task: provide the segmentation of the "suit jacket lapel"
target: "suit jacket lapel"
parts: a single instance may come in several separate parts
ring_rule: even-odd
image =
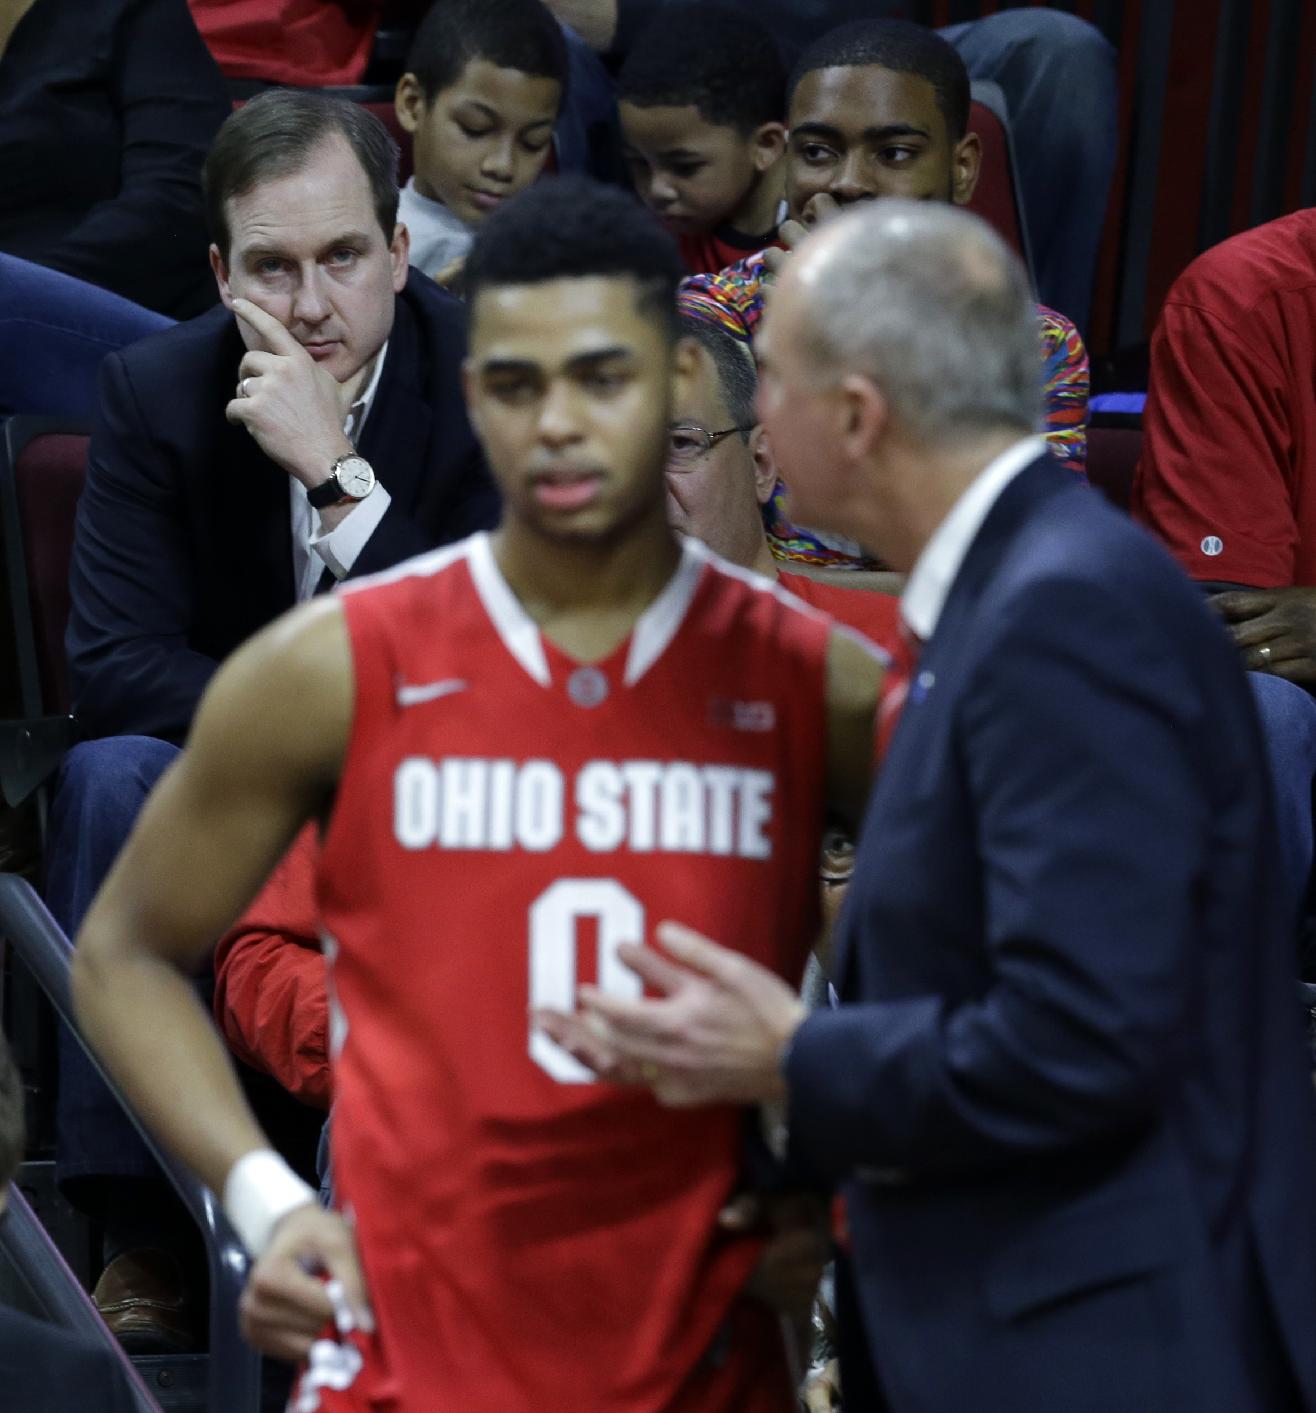
[[[883,774],[902,775],[909,762],[907,753],[921,749],[915,714],[923,710],[935,688],[939,702],[944,702],[946,692],[955,693],[954,670],[980,597],[1017,535],[1023,530],[1036,507],[1047,498],[1075,488],[1071,475],[1047,453],[1028,465],[1003,489],[974,538],[952,584],[934,632],[920,654],[898,726],[883,763]],[[856,929],[846,924],[837,940],[834,985],[841,992],[852,957]],[[877,780],[870,795],[869,813],[881,808],[882,781]],[[880,829],[874,829],[874,837],[880,840]]]
[[[294,602],[289,476],[263,453],[253,437],[241,426],[226,422],[222,409],[232,395],[230,388],[223,388],[216,418],[223,444],[213,463],[223,469],[203,491],[209,522],[202,542],[216,545],[223,567],[217,582],[223,582],[243,621],[258,628],[288,608]],[[231,330],[231,365],[236,371],[244,349],[235,323]]]

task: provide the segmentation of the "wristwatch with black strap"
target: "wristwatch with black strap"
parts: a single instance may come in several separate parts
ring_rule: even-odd
[[[308,491],[307,498],[309,504],[318,511],[344,501],[358,502],[366,498],[375,488],[376,478],[370,463],[360,456],[353,453],[338,458],[332,465],[329,476],[324,482]]]

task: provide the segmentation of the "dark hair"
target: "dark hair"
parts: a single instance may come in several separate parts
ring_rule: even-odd
[[[406,58],[406,71],[414,75],[424,92],[426,101],[432,103],[439,92],[453,84],[470,61],[482,58],[495,66],[555,80],[566,90],[569,66],[568,52],[561,26],[541,0],[435,0],[416,32]]]
[[[23,1158],[25,1145],[24,1094],[20,1076],[4,1037],[0,1033],[0,1189],[13,1179]]]
[[[263,182],[287,176],[298,170],[321,144],[338,134],[348,143],[367,177],[376,217],[386,239],[391,242],[396,224],[398,201],[398,147],[380,120],[356,102],[312,91],[272,88],[253,98],[224,121],[206,158],[202,176],[210,234],[227,262],[231,240],[225,203],[250,191]]]
[[[672,338],[676,335],[676,289],[685,272],[674,240],[630,193],[572,173],[543,179],[498,205],[479,229],[466,261],[465,287],[468,306],[473,306],[480,291],[487,287],[533,285],[558,279],[600,276],[633,279],[639,287],[641,304],[659,314]]]
[[[720,4],[704,1],[663,6],[637,38],[617,77],[617,98],[643,108],[693,106],[706,123],[734,128],[744,137],[764,123],[786,120],[786,69],[779,50],[769,31],[752,14]]]
[[[932,85],[952,142],[961,141],[967,130],[970,107],[970,81],[963,61],[953,46],[931,29],[906,21],[877,19],[852,22],[827,32],[803,51],[791,75],[788,93],[791,100],[800,82],[809,73],[826,68],[872,66],[921,77]]]
[[[682,309],[678,300],[679,332],[696,340],[708,354],[714,365],[720,394],[733,424],[740,428],[751,429],[756,424],[755,399],[757,388],[757,373],[752,354],[747,345],[705,317]],[[741,430],[741,441],[748,441],[749,430]]]

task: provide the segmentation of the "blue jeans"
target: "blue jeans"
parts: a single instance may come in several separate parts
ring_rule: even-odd
[[[1261,723],[1272,776],[1279,840],[1281,875],[1289,911],[1296,930],[1304,910],[1313,863],[1313,782],[1316,778],[1316,699],[1302,688],[1279,677],[1259,672],[1247,673]]]
[[[91,418],[97,404],[97,373],[105,355],[171,325],[175,321],[82,280],[0,253],[0,419],[18,413]]]
[[[121,736],[80,743],[70,751],[61,768],[51,806],[46,857],[46,902],[53,916],[69,937],[74,938],[92,901],[132,829],[147,795],[179,751],[174,745],[146,736]],[[57,1136],[56,1175],[61,1185],[84,1177],[148,1177],[159,1172],[145,1145],[76,1040],[61,1027]]]
[[[971,78],[996,82],[1008,104],[1020,182],[1024,221],[1031,246],[1040,301],[1068,316],[1084,332],[1089,316],[1096,265],[1118,145],[1118,101],[1116,51],[1096,28],[1077,17],[1048,8],[1013,9],[939,31],[962,56]]]

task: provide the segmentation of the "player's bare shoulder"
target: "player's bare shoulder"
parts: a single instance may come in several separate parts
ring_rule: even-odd
[[[351,651],[341,601],[327,595],[290,610],[239,648],[217,673],[203,699],[193,731],[193,741],[211,743],[218,755],[236,763],[254,753],[310,776],[332,779],[344,754],[351,726],[354,690]]]
[[[829,799],[833,808],[854,822],[860,817],[871,781],[873,767],[876,711],[887,662],[886,654],[856,632],[841,625],[833,625],[829,638],[827,654],[828,740]]]

